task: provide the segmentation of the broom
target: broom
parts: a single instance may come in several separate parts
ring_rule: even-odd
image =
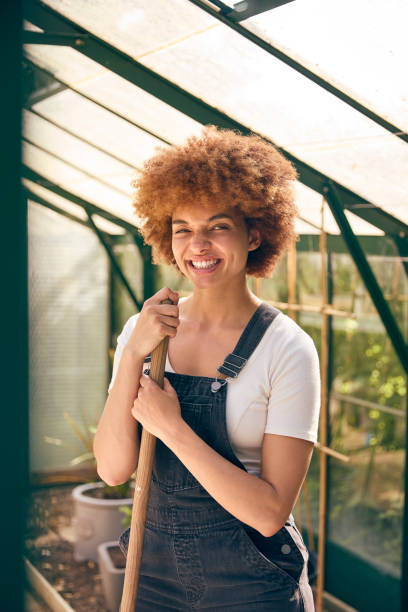
[[[120,612],[134,612],[136,603],[144,536],[145,523],[156,442],[156,437],[143,428],[137,470],[127,556],[124,583]],[[164,372],[169,339],[167,335],[152,352],[150,372],[150,377],[163,389]],[[172,300],[166,299],[160,304],[172,304]]]

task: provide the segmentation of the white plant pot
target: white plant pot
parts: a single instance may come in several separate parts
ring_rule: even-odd
[[[104,595],[106,604],[110,612],[119,612],[123,589],[125,572],[125,568],[116,568],[112,561],[109,552],[110,548],[118,547],[118,543],[117,540],[113,540],[98,545],[98,561]]]
[[[119,507],[125,505],[131,507],[133,503],[133,498],[113,499],[98,499],[85,494],[89,490],[106,486],[102,481],[80,485],[74,488],[72,492],[74,503],[74,512],[73,523],[75,536],[74,549],[74,559],[80,561],[91,559],[97,562],[98,558],[97,546],[101,543],[114,540],[118,542],[119,536],[125,529],[122,525],[122,521],[125,517],[123,513],[119,511]]]

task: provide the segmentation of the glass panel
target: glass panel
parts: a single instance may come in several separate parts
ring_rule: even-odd
[[[45,3],[94,34],[136,59],[148,53],[159,52],[164,48],[175,44],[187,37],[193,36],[210,27],[218,27],[218,21],[191,3],[181,0],[156,0],[150,3],[143,0],[95,0],[78,4],[77,0],[46,0]]]
[[[334,317],[333,344],[334,374],[330,410],[332,448],[351,456],[348,464],[330,459],[330,495],[329,538],[394,575],[400,576],[403,502],[403,481],[406,416],[406,377],[378,315],[349,256],[333,254],[335,306],[353,310],[357,316],[355,321]],[[392,308],[402,329],[407,329],[407,281],[399,258],[369,256],[370,263],[385,294],[389,300],[397,302]]]
[[[350,107],[226,27],[216,28],[184,41],[160,53],[143,57],[141,61],[150,68],[257,132],[269,137],[277,144],[314,167],[399,217],[408,221],[408,212],[404,195],[408,187],[408,148],[404,143]]]
[[[140,93],[142,99],[146,94],[126,81],[112,74],[107,71],[103,76],[81,83],[75,85],[75,87],[90,95],[95,99],[100,100],[105,103],[110,99],[112,102],[111,106],[115,108],[119,108],[124,115],[129,116],[130,109],[126,109],[124,105],[127,98],[135,103],[135,92],[137,92],[137,101]],[[80,96],[70,91],[65,91],[38,104],[41,108],[52,109],[52,114],[55,108],[58,108],[57,114],[59,118],[64,112],[63,101],[71,102],[75,100],[72,110],[66,113],[67,117],[71,113],[75,113],[75,118],[81,117],[81,112],[84,108],[84,104],[88,106],[87,110],[80,121],[82,126],[93,109],[88,107],[93,103],[83,99],[79,102]],[[315,224],[320,224],[320,214],[321,196],[306,187],[298,186],[299,195],[297,198],[297,203],[302,216],[306,221],[310,221]],[[70,72],[71,66],[69,59],[65,54],[71,52],[75,55],[71,60],[78,63],[90,61],[77,52],[69,49],[65,49],[57,48],[58,54],[55,55],[49,52],[41,55],[41,63],[44,59],[47,68],[58,74],[60,71],[67,76]],[[163,136],[169,135],[169,125],[174,126],[174,117],[169,117],[167,110],[169,107],[151,96],[147,96],[152,100],[162,107],[155,109],[157,113],[154,118],[146,118],[147,109],[151,107],[149,104],[142,104],[138,109],[139,114],[137,119],[145,118],[144,125],[159,127],[162,134],[162,127],[165,122],[167,126]],[[123,122],[121,132],[124,137],[123,139],[114,137],[116,126],[110,131],[108,126],[106,130],[101,131],[99,121],[103,121],[102,115],[97,120],[95,114],[95,120],[89,124],[93,126],[93,135],[97,132],[105,134],[111,134],[109,141],[113,140],[117,143],[122,142],[120,154],[123,155],[124,144],[132,140],[131,136],[137,128],[131,127],[133,131],[126,139],[126,129],[123,120],[115,118],[116,121]],[[174,143],[181,142],[193,133],[199,133],[202,127],[197,123],[192,121],[186,117],[183,121],[187,121],[187,126],[184,122],[182,128],[176,136],[172,131],[172,136],[175,136]],[[379,231],[360,220],[356,216],[351,216],[350,221],[354,230],[357,233],[380,233]],[[151,141],[148,142],[148,148],[144,147],[146,138],[138,148],[137,161],[138,165],[141,165],[142,160],[151,156],[154,152]],[[337,225],[328,211],[327,216],[327,231],[334,233],[339,233]],[[38,56],[37,46],[31,46],[30,53],[34,53]],[[115,91],[122,93],[113,100]],[[132,112],[135,116],[135,104],[133,104]],[[187,127],[190,129],[193,123],[195,129],[187,131]],[[166,114],[162,117],[163,108],[166,108]],[[177,116],[182,116],[181,113],[173,110]],[[163,142],[159,146],[165,146]],[[158,142],[155,138],[151,140]],[[133,142],[138,144],[139,140]],[[114,145],[118,148],[119,144]],[[134,158],[136,162],[136,154]]]
[[[172,143],[183,142],[188,135],[201,132],[201,125],[175,109],[98,64],[73,49],[57,46],[24,45],[25,55],[39,66],[49,71],[56,77],[79,93],[83,93],[95,101],[155,134],[159,134],[161,138]]]
[[[72,193],[90,202],[135,225],[135,218],[132,212],[130,198],[102,184],[97,179],[92,179],[49,154],[44,152],[28,143],[23,143],[23,159],[25,164],[30,168],[41,175]]]
[[[267,136],[303,160],[400,218],[408,221],[408,213],[403,195],[408,185],[408,176],[404,169],[408,163],[408,150],[405,144],[338,99],[331,95],[225,26],[220,25],[177,40],[177,42],[137,58],[144,64],[253,129]],[[117,109],[128,118],[135,118],[135,87],[104,69],[72,49],[26,45],[28,54],[67,80],[77,88]],[[136,88],[138,102],[144,98],[145,104],[138,104],[138,120],[166,138],[172,133],[171,142],[182,142],[189,133],[198,129],[197,123],[186,118],[180,119],[181,114]],[[143,5],[143,35],[151,39],[157,37],[155,23],[163,17],[155,4]],[[100,34],[109,37],[106,25],[97,5],[91,11],[93,19],[101,24]],[[122,47],[129,53],[132,37],[122,36]],[[185,130],[175,129],[175,121],[169,121],[169,113],[183,123]],[[64,2],[53,3],[63,12]],[[181,19],[182,11],[176,16]],[[286,9],[282,7],[272,12]]]
[[[30,471],[40,473],[69,468],[71,460],[85,452],[86,448],[81,444],[64,417],[64,410],[84,429],[84,422],[96,423],[105,402],[108,371],[107,351],[109,342],[108,275],[107,258],[95,234],[90,230],[40,205],[30,203],[28,210],[29,298],[30,386]],[[45,442],[44,436],[63,441],[59,446]]]
[[[241,22],[243,26],[280,49],[285,53],[402,129],[408,130],[408,110],[406,102],[408,95],[407,79],[402,76],[406,70],[407,45],[405,24],[408,20],[408,6],[405,0],[391,0],[385,4],[382,0],[360,0],[356,2],[340,0],[310,0],[306,2],[292,2]]]
[[[115,258],[131,287],[137,299],[142,303],[143,297],[143,261],[139,249],[129,237],[127,242],[113,245],[113,251]],[[128,318],[138,312],[136,306],[121,282],[118,275],[114,274],[112,280],[112,290],[113,294],[112,305],[112,326],[114,334],[112,347],[116,348],[116,340]]]
[[[319,231],[321,227],[321,208],[323,199],[320,194],[304,185],[296,181],[295,188],[296,204],[298,208],[300,218],[305,221],[311,224]],[[346,211],[344,211],[352,229],[356,234],[373,235],[383,235],[384,233],[379,229],[353,214]],[[340,231],[328,205],[326,203],[324,211],[324,227],[326,232],[332,234],[340,234]]]
[[[66,90],[50,97],[33,106],[34,109],[42,115],[74,133],[85,138],[91,143],[113,154],[134,167],[141,167],[145,159],[153,155],[156,146],[166,146],[161,140],[157,139],[123,119],[104,109],[71,90]]]
[[[125,195],[131,196],[131,181],[137,174],[126,165],[105,154],[68,133],[29,111],[23,111],[23,136],[32,143],[61,158],[69,164],[91,174],[120,191]]]
[[[23,183],[33,195],[37,195],[58,208],[84,221],[88,221],[88,216],[83,208],[41,186],[27,179],[23,179]],[[125,230],[119,226],[98,215],[93,215],[93,221],[99,229],[110,234],[117,235],[125,234]]]
[[[38,196],[45,199],[47,201],[70,214],[75,216],[84,221],[86,221],[88,217],[84,209],[80,206],[56,194],[36,183],[27,179],[22,180],[24,186],[26,186],[29,191]]]

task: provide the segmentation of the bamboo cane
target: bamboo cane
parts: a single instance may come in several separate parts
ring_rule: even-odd
[[[322,612],[323,608],[324,573],[325,565],[326,531],[327,491],[327,427],[328,421],[327,416],[327,391],[328,369],[328,318],[327,313],[322,314],[321,351],[321,403],[320,426],[320,445],[325,448],[325,452],[320,452],[320,477],[319,510],[318,553],[318,569],[316,591],[316,612]],[[327,253],[326,248],[326,235],[324,221],[324,207],[325,201],[323,198],[321,210],[321,228],[320,241],[322,298],[323,304],[328,304],[328,294],[326,272]]]
[[[137,470],[130,530],[124,582],[120,612],[131,612],[135,611],[143,546],[145,523],[156,442],[156,437],[143,428]],[[150,377],[163,389],[164,372],[169,338],[167,335],[152,352],[150,372]],[[168,303],[172,304],[171,300],[167,299],[160,302],[163,304]]]

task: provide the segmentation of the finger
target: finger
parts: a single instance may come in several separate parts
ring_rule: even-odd
[[[176,392],[174,388],[166,377],[164,377],[163,382],[163,389],[164,391],[172,394],[176,394]]]
[[[164,324],[170,327],[178,327],[178,326],[180,323],[179,319],[175,317],[171,316],[164,315],[160,317],[160,321]]]
[[[140,386],[143,388],[148,386],[152,381],[152,380],[148,375],[142,374],[140,378]]]
[[[169,325],[167,325],[163,323],[161,326],[161,332],[163,335],[164,336],[175,337],[177,332],[177,326]]]
[[[163,300],[166,299],[170,299],[172,302],[177,304],[178,300],[178,293],[172,290],[168,287],[166,286],[159,290],[151,299],[153,303],[159,303]]]
[[[179,316],[179,308],[177,305],[169,304],[159,304],[154,306],[154,311],[160,314],[161,315],[165,315],[170,316],[175,318]]]

